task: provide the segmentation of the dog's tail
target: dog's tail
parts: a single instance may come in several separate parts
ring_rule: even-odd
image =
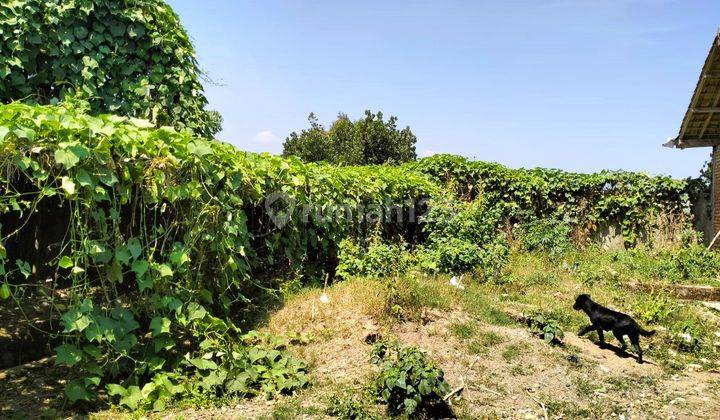
[[[650,331],[642,329],[641,327],[638,327],[638,331],[640,335],[644,336],[649,337],[655,334],[657,332],[654,330],[650,330]]]

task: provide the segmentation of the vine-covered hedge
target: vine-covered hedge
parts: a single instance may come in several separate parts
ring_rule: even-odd
[[[286,392],[305,385],[305,364],[292,358],[276,338],[238,331],[250,309],[262,302],[263,295],[277,290],[285,277],[335,270],[338,245],[346,239],[356,241],[352,258],[361,259],[364,244],[386,238],[415,249],[423,267],[441,271],[471,270],[479,263],[487,274],[498,275],[507,254],[506,237],[502,233],[509,223],[552,217],[580,225],[619,220],[631,241],[653,213],[684,214],[689,208],[684,181],[620,172],[583,175],[551,170],[520,170],[443,155],[400,166],[341,167],[322,164],[304,164],[297,159],[247,153],[221,142],[193,137],[170,128],[156,128],[145,120],[110,115],[90,116],[86,103],[76,102],[57,106],[32,106],[15,103],[0,107],[0,298],[21,302],[25,296],[62,288],[69,295],[69,302],[54,302],[53,310],[60,315],[62,345],[56,349],[57,363],[74,368],[78,376],[67,383],[66,392],[71,401],[92,400],[104,395],[129,408],[162,408],[167,401],[187,393],[240,394]],[[392,259],[392,251],[377,254]]]
[[[481,195],[486,200],[503,208],[504,215],[511,221],[523,221],[549,217],[564,220],[572,224],[592,231],[602,222],[620,225],[627,243],[634,243],[655,216],[664,215],[687,221],[691,211],[691,205],[687,182],[666,176],[652,176],[642,173],[619,171],[605,171],[589,174],[567,172],[555,169],[513,169],[494,163],[468,160],[462,157],[451,155],[435,155],[406,165],[409,168],[426,174],[439,183],[450,187],[461,197],[471,199]]]
[[[240,318],[256,297],[278,286],[277,278],[290,270],[332,260],[335,245],[352,232],[361,235],[368,229],[368,220],[345,216],[348,210],[433,195],[438,188],[425,177],[401,168],[341,168],[302,164],[299,160],[244,153],[227,144],[193,137],[169,128],[154,129],[147,121],[109,115],[87,116],[81,102],[57,106],[30,106],[16,103],[0,107],[0,199],[2,298],[20,299],[42,288],[50,277],[53,289],[65,289],[71,294],[69,307],[55,306],[62,316],[64,344],[57,349],[57,363],[79,369],[82,378],[69,382],[66,392],[70,400],[90,400],[104,391],[132,409],[146,401],[151,407],[184,392],[208,391],[246,394],[258,389],[279,393],[304,384],[304,367],[274,346],[268,347],[255,337],[240,336],[230,315]],[[412,223],[396,219],[385,224],[388,234],[414,236]],[[297,208],[287,220],[281,217],[289,204]],[[269,216],[268,207],[279,214],[277,222]]]

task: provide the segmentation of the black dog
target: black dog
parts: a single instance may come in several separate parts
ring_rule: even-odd
[[[630,316],[604,307],[592,301],[588,294],[582,294],[577,297],[572,309],[584,311],[590,319],[591,324],[580,331],[579,335],[583,335],[593,330],[597,331],[599,338],[601,347],[605,346],[603,331],[612,331],[615,337],[621,342],[623,352],[627,349],[627,345],[623,337],[627,334],[632,345],[637,349],[638,355],[638,363],[642,363],[642,350],[639,343],[639,336],[652,336],[656,331],[647,331],[641,328]]]

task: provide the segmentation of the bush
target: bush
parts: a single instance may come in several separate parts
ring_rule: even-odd
[[[670,258],[672,265],[672,274],[683,280],[717,279],[720,274],[720,256],[717,252],[709,251],[702,245],[692,245],[681,248],[672,254]]]
[[[331,416],[336,417],[342,420],[373,420],[379,418],[368,409],[365,402],[362,397],[363,391],[359,392],[346,392],[331,395],[328,402],[327,414]]]
[[[418,257],[421,266],[428,271],[436,271],[454,274],[479,270],[488,278],[497,278],[508,259],[509,249],[506,235],[499,230],[503,220],[499,209],[488,207],[484,200],[477,199],[469,203],[445,199],[432,202],[428,214],[422,219],[424,232],[428,235],[427,245],[420,249]]]
[[[665,295],[647,295],[639,298],[635,306],[635,311],[640,320],[647,323],[661,323],[668,319],[677,309],[677,304],[673,299]]]
[[[362,246],[357,239],[351,238],[341,241],[338,247],[338,264],[336,270],[336,275],[341,278],[348,278],[354,276],[363,276],[377,278],[381,278],[404,273],[411,264],[411,258],[407,250],[407,243],[383,243],[378,237],[373,237],[367,246]]]
[[[389,346],[385,343],[379,342],[374,345],[372,352],[372,362],[380,365],[381,370],[374,383],[373,392],[381,400],[388,405],[389,412],[394,415],[402,413],[409,416],[419,413],[430,413],[448,409],[443,399],[450,391],[449,385],[444,379],[444,374],[442,370],[427,360],[422,352],[415,347],[402,348],[398,343]]]
[[[287,392],[304,384],[304,367],[272,346],[243,344],[235,323],[253,310],[278,288],[278,277],[313,262],[330,260],[339,241],[353,234],[362,237],[362,223],[333,212],[338,203],[352,202],[358,205],[417,200],[437,189],[429,180],[396,167],[382,169],[305,165],[297,160],[243,153],[228,144],[195,137],[169,128],[156,129],[148,121],[110,115],[89,116],[87,102],[37,107],[16,103],[0,106],[0,144],[2,236],[0,240],[0,298],[18,297],[21,289],[40,291],[50,288],[68,291],[68,303],[63,312],[62,345],[56,349],[57,363],[71,368],[75,380],[65,390],[70,402],[92,400],[112,388],[112,396],[129,408],[142,405],[136,400],[140,390],[144,406],[196,391],[213,395]],[[267,212],[265,198],[283,190],[287,202],[313,204],[327,213],[307,221],[298,210],[282,223],[274,224]],[[395,234],[406,233],[410,221],[382,223]]]
[[[706,343],[707,331],[706,327],[699,323],[698,320],[690,319],[684,319],[673,324],[670,329],[671,335],[671,343],[680,351],[688,353],[700,353],[703,351],[705,343]]]
[[[539,251],[548,253],[551,258],[559,257],[573,248],[570,236],[572,229],[568,223],[554,219],[545,218],[547,219],[539,219],[522,224],[520,228],[520,243],[523,249],[530,252]]]
[[[0,103],[7,103],[17,99],[46,104],[77,95],[88,98],[92,114],[111,113],[151,120],[157,126],[173,126],[179,130],[187,129],[200,136],[211,137],[221,129],[219,113],[206,110],[207,100],[202,93],[201,75],[193,46],[178,17],[164,1],[127,0],[120,2],[111,0],[58,1],[22,0],[0,2]]]

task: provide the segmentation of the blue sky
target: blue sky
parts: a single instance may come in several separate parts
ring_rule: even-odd
[[[398,116],[401,126],[409,125],[418,138],[418,155],[446,152],[518,167],[553,167],[583,172],[612,168],[670,174],[677,177],[694,176],[709,155],[710,149],[671,150],[660,146],[668,137],[676,135],[712,40],[720,24],[720,4],[716,1],[625,0],[621,1],[416,1],[410,2],[270,1],[222,1],[170,0],[194,42],[201,67],[216,84],[205,84],[211,108],[220,111],[226,121],[219,138],[246,150],[281,152],[283,139],[292,131],[307,127],[307,114],[314,111],[322,123],[330,123],[340,111],[357,119],[367,108]]]

